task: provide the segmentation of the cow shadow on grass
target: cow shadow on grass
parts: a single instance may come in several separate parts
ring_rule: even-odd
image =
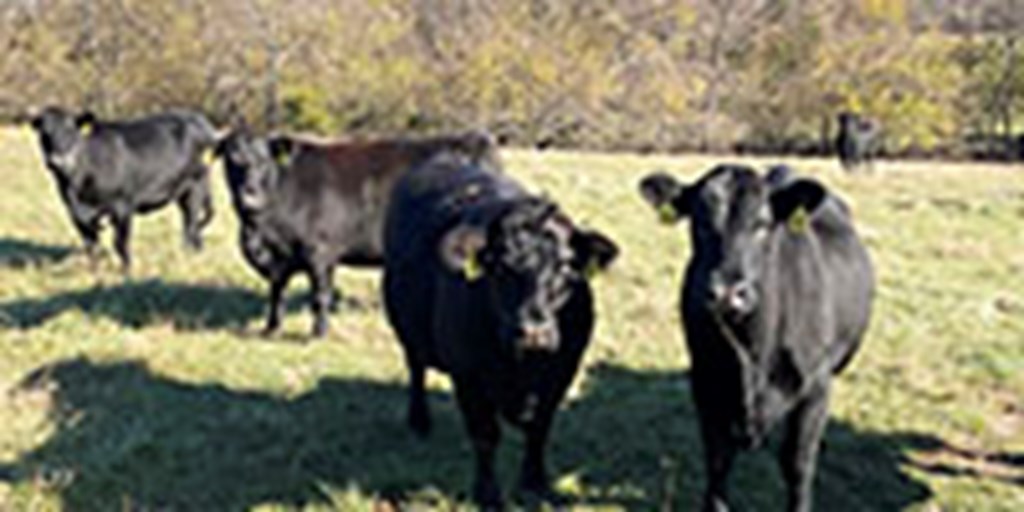
[[[72,359],[39,369],[24,379],[21,390],[46,390],[52,397],[50,414],[57,428],[49,440],[11,464],[0,465],[0,481],[43,483],[58,494],[67,510],[160,509],[203,510],[243,510],[265,503],[287,505],[338,504],[338,488],[406,505],[450,507],[449,498],[463,499],[470,475],[471,457],[454,403],[448,394],[430,393],[436,426],[429,440],[416,439],[403,425],[406,392],[403,384],[362,380],[324,379],[309,391],[292,397],[257,391],[236,391],[219,384],[181,382],[155,374],[139,361],[97,363],[84,359]],[[699,443],[685,374],[639,372],[619,366],[599,366],[590,370],[581,394],[560,415],[550,451],[553,474],[578,503],[638,510],[694,508],[703,478]],[[902,471],[907,450],[928,450],[940,442],[928,436],[866,432],[834,420],[827,433],[827,446],[817,486],[819,507],[829,510],[895,510],[927,499],[932,491]],[[743,458],[733,483],[739,510],[781,510],[783,491],[772,458],[766,454]],[[508,435],[498,463],[503,482],[510,488],[521,452],[519,435]]]
[[[262,316],[265,309],[265,300],[258,294],[244,288],[168,283],[155,278],[139,281],[128,281],[113,285],[97,285],[87,289],[65,292],[42,298],[23,298],[0,304],[0,324],[18,328],[34,328],[69,310],[78,310],[86,314],[108,317],[127,327],[136,328],[168,322],[182,329],[240,328],[253,319]]]
[[[107,317],[126,327],[137,328],[169,322],[177,329],[187,330],[218,329],[226,328],[240,330],[253,320],[264,317],[268,306],[266,296],[248,289],[220,285],[168,283],[156,278],[138,281],[126,281],[112,285],[98,284],[87,289],[65,292],[41,298],[23,298],[0,304],[0,326],[26,329],[38,327],[67,311],[76,310],[91,316]],[[379,308],[378,301],[342,294],[334,311],[366,311]],[[307,309],[310,301],[309,293],[300,292],[288,296],[285,302],[286,312],[291,313]]]
[[[557,447],[556,460],[567,462],[567,471],[573,471],[584,486],[622,493],[617,501],[629,509],[698,510],[704,483],[703,456],[696,411],[690,395],[689,372],[641,372],[618,366],[596,365],[584,385],[582,399],[572,404],[563,419],[561,434],[566,441]],[[933,493],[924,483],[914,480],[904,470],[908,452],[937,449],[942,441],[925,434],[870,432],[833,417],[828,424],[815,487],[816,509],[835,511],[899,510],[929,498]],[[731,476],[731,497],[737,510],[785,510],[785,490],[775,456],[779,442],[777,434],[760,450],[740,455]]]
[[[71,247],[42,244],[31,241],[5,237],[0,237],[0,267],[19,269],[59,263],[67,259],[75,253],[75,249]]]

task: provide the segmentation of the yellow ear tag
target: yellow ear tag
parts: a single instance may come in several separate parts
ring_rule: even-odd
[[[658,208],[659,219],[662,223],[669,224],[673,224],[677,221],[678,217],[677,213],[673,206],[668,202],[663,202]]]
[[[205,149],[202,155],[202,160],[203,164],[209,166],[214,162],[215,158],[215,153],[213,149]]]
[[[83,123],[79,128],[79,132],[81,136],[88,136],[92,133],[94,128],[92,123]]]
[[[801,235],[807,232],[809,225],[809,215],[805,208],[801,206],[796,209],[791,215],[788,220],[788,227],[791,232],[795,234]]]
[[[599,273],[601,269],[599,264],[596,259],[592,258],[587,264],[584,270],[584,275],[587,280],[591,280],[595,278]]]
[[[483,269],[478,260],[475,253],[467,256],[463,263],[463,274],[466,280],[470,282],[475,281],[482,277],[484,272]]]
[[[287,167],[290,163],[290,156],[286,153],[277,154],[276,161],[280,167]]]

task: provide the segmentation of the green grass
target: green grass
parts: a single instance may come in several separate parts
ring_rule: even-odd
[[[352,301],[332,318],[332,334],[326,341],[304,342],[311,320],[303,304],[304,287],[294,290],[283,334],[269,341],[256,336],[264,309],[264,286],[238,255],[236,226],[220,176],[215,182],[218,211],[203,254],[190,255],[181,248],[177,211],[169,209],[137,223],[135,278],[122,280],[110,259],[98,274],[91,274],[28,131],[0,130],[0,169],[5,187],[0,216],[0,510],[337,510],[450,509],[463,506],[471,469],[470,453],[445,378],[431,377],[436,430],[427,442],[417,440],[404,429],[405,388],[400,353],[380,309],[375,271],[343,271],[336,280]],[[875,175],[853,178],[841,175],[832,161],[796,161],[798,168],[823,180],[850,201],[880,273],[881,286],[869,338],[851,369],[837,381],[817,489],[818,510],[1024,510],[1024,171],[1018,168],[907,163],[881,163]],[[583,370],[559,418],[550,451],[553,472],[580,509],[694,509],[703,480],[694,409],[688,391],[686,355],[676,312],[681,269],[688,251],[683,229],[661,227],[634,192],[638,177],[658,167],[692,179],[720,158],[508,152],[505,160],[513,175],[558,199],[576,219],[611,234],[624,250],[613,270],[598,279],[599,324]],[[780,510],[784,499],[772,454],[762,451],[740,459],[732,492],[742,510]],[[509,430],[499,464],[505,485],[510,488],[522,446],[518,435]]]

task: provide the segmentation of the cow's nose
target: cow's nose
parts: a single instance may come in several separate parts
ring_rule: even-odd
[[[558,337],[554,327],[549,325],[529,323],[520,327],[520,346],[525,350],[553,351],[557,349],[558,345]]]
[[[262,199],[259,191],[252,187],[243,187],[241,191],[241,198],[243,205],[249,208],[257,208],[261,206]]]
[[[711,298],[715,305],[729,312],[738,313],[748,313],[753,309],[756,299],[756,292],[753,286],[748,282],[742,281],[727,284],[723,283],[716,283],[712,285],[711,294]]]

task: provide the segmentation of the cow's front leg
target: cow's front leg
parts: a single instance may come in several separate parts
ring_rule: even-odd
[[[828,384],[821,384],[811,395],[803,400],[789,415],[779,457],[779,461],[787,486],[788,510],[792,512],[808,512],[812,509],[813,491],[813,483],[821,438],[827,422],[828,397],[829,393]]]
[[[293,273],[290,269],[277,271],[270,276],[269,304],[266,324],[262,334],[265,336],[269,336],[275,333],[280,327],[285,308],[284,295]]]
[[[535,406],[542,409],[534,412],[536,416],[528,421],[524,426],[526,440],[525,453],[521,467],[518,488],[519,494],[525,499],[536,499],[558,505],[564,499],[551,489],[545,458],[546,448],[555,411],[553,407]],[[534,407],[534,404],[526,403],[525,408]],[[528,396],[528,402],[532,399]]]
[[[334,294],[333,281],[334,264],[314,264],[311,273],[311,281],[313,294],[312,301],[312,306],[314,317],[314,323],[312,333],[314,337],[320,338],[326,336],[328,329],[328,319]]]
[[[502,506],[501,488],[497,483],[494,466],[494,458],[501,435],[496,409],[487,399],[478,383],[472,380],[463,380],[453,377],[456,396],[463,418],[464,424],[472,443],[475,457],[475,468],[472,498],[482,510],[500,510]]]
[[[204,227],[209,224],[213,216],[212,203],[208,186],[208,181],[205,176],[190,185],[178,200],[178,204],[182,214],[185,245],[191,250],[198,251],[202,249],[203,242],[201,233]]]
[[[115,232],[115,249],[121,262],[121,269],[123,274],[130,275],[132,266],[132,258],[130,248],[130,242],[132,223],[132,217],[130,212],[118,212],[113,217],[113,221]]]
[[[99,225],[98,218],[79,218],[77,217],[73,219],[75,227],[82,241],[84,249],[90,269],[94,272],[97,268],[99,255],[98,247]]]
[[[737,450],[735,443],[728,436],[728,429],[723,427],[719,422],[713,421],[700,415],[704,451],[706,475],[707,480],[701,509],[705,512],[728,512],[730,508],[728,502],[728,479]]]

